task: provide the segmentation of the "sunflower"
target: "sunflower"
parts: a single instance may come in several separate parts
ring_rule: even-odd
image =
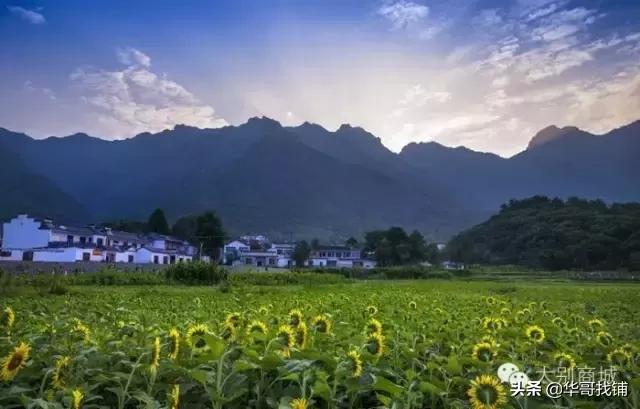
[[[72,331],[82,338],[84,341],[88,342],[90,341],[91,333],[90,329],[79,320],[75,320],[75,324],[73,328],[72,327]]]
[[[617,348],[607,354],[607,360],[613,365],[620,367],[624,367],[628,365],[631,360],[631,356],[625,349],[621,348]]]
[[[410,301],[408,305],[410,309],[415,310],[417,309],[417,303],[414,301]]]
[[[253,333],[257,333],[266,334],[268,330],[267,325],[263,322],[259,320],[254,320],[252,321],[251,321],[247,328],[246,332],[247,336],[251,336]]]
[[[189,346],[196,352],[200,352],[205,351],[208,347],[203,337],[209,333],[209,327],[205,324],[197,324],[192,326],[188,329],[186,339]]]
[[[296,329],[295,330],[295,335],[296,343],[298,346],[300,350],[302,350],[306,347],[308,339],[308,330],[307,326],[304,322],[300,322]]]
[[[293,309],[289,312],[290,326],[295,328],[296,327],[303,321],[303,314],[301,310],[297,309]]]
[[[178,356],[180,344],[180,333],[174,328],[169,331],[169,359],[176,360]]]
[[[516,312],[515,319],[514,317],[515,322],[520,323],[524,322],[526,319],[526,314],[524,311],[520,310]]]
[[[381,357],[384,352],[384,336],[380,333],[373,333],[368,336],[366,343],[366,347],[368,352],[377,357]]]
[[[499,379],[491,375],[480,375],[471,381],[471,388],[467,391],[472,409],[496,409],[506,404],[507,402],[506,391]]]
[[[153,345],[151,351],[151,355],[149,367],[149,371],[154,375],[156,373],[159,366],[160,354],[161,350],[160,337],[155,337]]]
[[[476,344],[473,348],[472,357],[477,360],[483,362],[488,362],[492,361],[496,358],[497,354],[496,348],[494,344],[487,342],[483,342]]]
[[[362,363],[359,352],[355,350],[352,350],[347,353],[347,359],[350,365],[351,369],[351,373],[353,377],[360,377],[362,373]]]
[[[180,389],[179,384],[174,384],[169,395],[170,409],[178,409],[179,405]]]
[[[613,338],[610,333],[603,331],[601,331],[597,333],[596,338],[597,342],[602,346],[606,347],[610,346],[613,342]]]
[[[290,348],[294,346],[296,341],[295,335],[293,331],[290,326],[285,325],[279,326],[279,328],[276,336],[282,345],[286,348]]]
[[[295,398],[297,399],[293,399],[290,403],[290,408],[293,409],[305,409],[309,408],[309,402],[307,399],[303,398]]]
[[[501,307],[500,314],[503,315],[509,315],[511,314],[511,310],[509,308],[505,307],[503,307],[502,309]]]
[[[331,332],[331,329],[332,325],[331,321],[327,316],[323,315],[317,315],[313,320],[313,326],[318,333],[327,334]]]
[[[572,368],[576,368],[576,364],[575,360],[570,354],[562,352],[561,352],[554,354],[554,359],[558,367]]]
[[[266,315],[268,312],[269,311],[267,307],[263,306],[262,306],[258,309],[258,313],[262,315]]]
[[[536,325],[533,325],[526,328],[525,333],[527,337],[528,338],[532,341],[539,344],[543,342],[545,338],[545,334],[544,330],[540,327]]]
[[[231,342],[235,340],[237,335],[237,327],[235,326],[230,322],[225,321],[220,336],[225,340]]]
[[[7,331],[11,331],[10,330],[13,325],[15,321],[15,314],[13,310],[10,306],[7,306],[0,314],[0,326],[7,328]]]
[[[60,388],[64,386],[64,382],[62,378],[63,371],[68,367],[71,359],[67,356],[64,356],[57,359],[55,363],[54,369],[52,375],[52,386],[55,388]]]
[[[80,389],[74,389],[72,392],[72,396],[73,406],[72,404],[73,409],[80,409],[83,398],[84,400],[84,395]]]
[[[486,303],[491,306],[496,304],[496,299],[494,297],[490,296],[486,298]]]
[[[485,317],[482,324],[484,328],[485,329],[491,331],[497,331],[501,329],[503,325],[503,323],[502,319],[498,318],[489,317]]]
[[[20,345],[14,348],[13,352],[9,353],[3,360],[1,364],[0,377],[3,381],[8,381],[14,378],[17,373],[26,365],[26,361],[29,359],[30,349],[30,345],[21,341]]]
[[[374,318],[370,318],[367,322],[365,328],[365,332],[367,335],[378,334],[382,334],[382,324],[378,320]]]
[[[593,319],[589,321],[588,320],[588,325],[591,329],[595,331],[600,330],[604,327],[604,323],[601,320],[597,319]]]
[[[376,315],[378,311],[377,307],[373,306],[374,305],[370,305],[366,307],[365,312],[369,315]]]
[[[565,328],[566,324],[566,322],[560,317],[556,317],[552,319],[552,323],[559,328]]]
[[[233,312],[233,313],[228,314],[225,319],[225,325],[233,327],[234,329],[239,327],[241,319],[241,314],[237,312]]]

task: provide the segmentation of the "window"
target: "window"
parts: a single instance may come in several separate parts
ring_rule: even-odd
[[[163,256],[163,264],[168,264],[168,256]]]
[[[103,239],[101,238],[97,238],[97,244],[98,246],[102,246],[103,244]]]
[[[252,264],[253,262],[252,258],[250,257],[246,257],[245,260],[245,264],[248,265]]]
[[[88,243],[92,243],[93,242],[93,238],[91,237],[88,238]]]
[[[87,237],[81,236],[79,241],[80,241],[81,244],[85,244],[86,242],[86,238]]]
[[[85,261],[90,261],[90,256],[92,255],[88,252],[83,252],[82,256],[82,260]]]
[[[11,251],[0,251],[0,257],[11,257],[12,253]]]
[[[153,258],[153,262],[154,264],[158,264],[159,262],[159,257],[156,255],[154,255]]]
[[[134,261],[134,256],[132,255],[128,255],[128,261],[129,263],[133,263]]]
[[[73,235],[67,235],[67,243],[73,243]]]

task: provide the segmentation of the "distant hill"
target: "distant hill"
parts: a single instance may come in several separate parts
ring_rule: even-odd
[[[84,208],[73,198],[61,190],[45,176],[33,173],[19,156],[8,150],[0,142],[0,173],[1,177],[0,190],[0,220],[4,220],[20,213],[26,213],[39,217],[51,217],[63,221],[85,221],[88,215]]]
[[[638,172],[640,121],[602,136],[592,135],[573,128],[548,128],[536,136],[527,150],[509,159],[464,148],[450,148],[434,143],[409,144],[399,155],[389,151],[377,137],[361,128],[344,125],[334,132],[308,122],[296,127],[284,127],[269,118],[252,118],[245,124],[215,129],[204,129],[182,126],[154,134],[144,133],[127,140],[107,141],[82,134],[38,140],[0,128],[0,144],[10,156],[21,159],[4,164],[8,171],[40,177],[59,195],[50,205],[58,214],[83,217],[96,222],[118,219],[144,219],[157,207],[163,208],[170,219],[211,209],[218,211],[230,233],[263,232],[282,238],[296,237],[340,240],[370,230],[399,226],[410,230],[418,229],[431,239],[442,240],[484,218],[509,199],[541,194],[564,197],[577,196],[615,201],[640,200],[640,186],[633,181]],[[32,209],[44,202],[24,195],[28,185],[22,177],[13,179],[16,187],[0,205],[3,214],[17,213],[18,209]]]
[[[436,143],[409,144],[400,152],[400,157],[417,168],[433,181],[445,186],[450,186],[457,198],[465,202],[474,202],[478,210],[491,211],[510,199],[542,195],[566,198],[573,196],[595,199],[599,198],[608,202],[627,202],[640,200],[640,185],[637,181],[640,169],[640,121],[601,135],[594,135],[572,127],[563,128],[549,127],[539,133],[534,137],[526,150],[508,159],[491,154],[475,152],[465,148],[448,148]]]
[[[601,269],[610,270],[622,268],[640,271],[640,203],[607,205],[601,201],[590,201],[572,198],[565,201],[538,196],[511,202],[502,206],[501,211],[486,221],[455,236],[447,246],[448,256],[455,260],[469,263],[512,264],[555,270],[562,269]]]

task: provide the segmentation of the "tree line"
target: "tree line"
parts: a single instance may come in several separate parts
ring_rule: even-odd
[[[501,206],[500,212],[484,222],[455,236],[447,245],[447,252],[451,259],[468,263],[511,264],[552,270],[569,269],[593,270],[598,269],[621,269],[640,270],[640,203],[613,204],[609,205],[600,200],[587,200],[576,198],[563,199],[535,196],[524,200],[513,200]]]

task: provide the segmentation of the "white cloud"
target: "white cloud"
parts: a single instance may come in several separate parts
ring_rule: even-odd
[[[136,49],[128,48],[117,52],[119,60],[127,67],[117,71],[95,70],[79,68],[72,73],[70,78],[84,92],[83,101],[95,108],[102,134],[117,138],[147,131],[155,132],[170,128],[178,124],[182,124],[205,128],[213,128],[227,125],[226,121],[216,116],[213,107],[203,103],[190,92],[179,84],[170,80],[164,75],[158,75],[150,70],[151,60],[147,55]]]
[[[46,88],[37,87],[33,85],[32,81],[25,81],[23,85],[23,88],[29,93],[37,94],[41,94],[43,95],[47,98],[53,101],[55,101],[57,98],[54,92],[49,88],[44,87]]]
[[[150,67],[151,63],[150,57],[142,52],[136,49],[131,47],[125,48],[120,48],[116,50],[117,55],[118,59],[122,64],[127,65],[139,65],[145,67]]]
[[[32,24],[44,24],[46,21],[44,15],[36,11],[28,9],[18,6],[7,6],[7,9],[12,13],[27,21]]]
[[[429,7],[409,1],[399,1],[392,3],[388,3],[382,6],[378,10],[378,14],[384,17],[390,21],[394,29],[401,29],[406,28],[410,25],[423,19],[429,15]]]
[[[398,102],[398,107],[392,111],[392,116],[396,117],[404,115],[407,110],[412,109],[424,107],[426,103],[432,103],[441,104],[450,101],[452,97],[452,93],[445,91],[428,91],[420,84],[416,84],[408,89],[403,96]]]

